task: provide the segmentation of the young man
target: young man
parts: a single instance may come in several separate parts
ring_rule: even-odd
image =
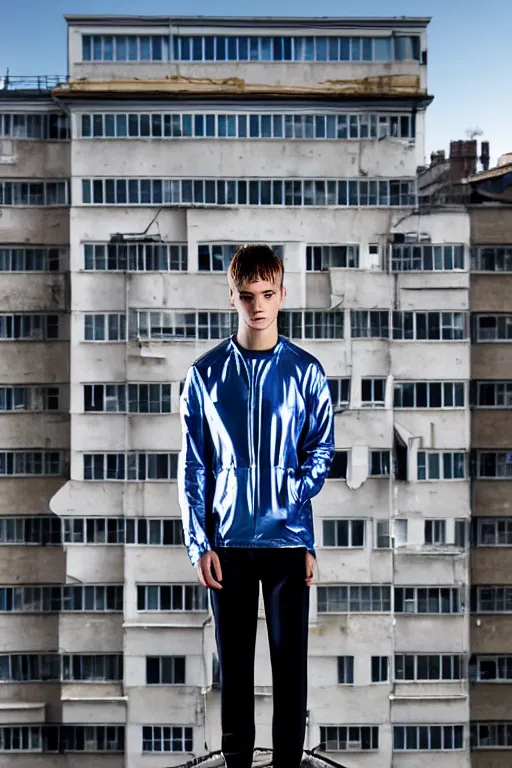
[[[313,579],[314,539],[311,498],[321,491],[334,454],[332,403],[323,368],[316,358],[278,334],[277,315],[287,292],[283,286],[284,268],[278,256],[266,245],[241,246],[233,258],[228,271],[230,305],[238,311],[238,332],[198,359],[188,371],[181,401],[183,442],[178,471],[178,484],[186,547],[203,585],[211,589],[221,678],[222,751],[228,768],[251,768],[255,736],[254,709],[254,660],[260,580],[262,585],[270,649],[273,683],[273,768],[299,768],[302,755],[306,717],[309,587]]]

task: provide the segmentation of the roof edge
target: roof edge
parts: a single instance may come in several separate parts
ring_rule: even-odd
[[[93,15],[71,14],[64,14],[64,18],[68,25],[73,25],[77,24],[90,26],[104,24],[151,26],[159,25],[206,26],[218,27],[225,26],[254,26],[261,25],[267,27],[293,27],[316,26],[320,28],[394,28],[427,27],[433,17],[408,17],[404,16],[390,17],[306,17],[293,16],[279,17],[257,16],[175,16],[121,15],[97,14]]]

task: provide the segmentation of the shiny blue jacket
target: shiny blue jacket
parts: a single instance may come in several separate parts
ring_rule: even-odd
[[[178,493],[183,522],[185,544],[193,565],[207,551],[215,547],[305,547],[314,554],[314,535],[311,499],[322,489],[334,454],[333,412],[329,389],[322,366],[315,357],[280,335],[273,350],[259,352],[244,350],[238,346],[233,335],[199,358],[188,370],[180,405],[183,441],[178,464]]]

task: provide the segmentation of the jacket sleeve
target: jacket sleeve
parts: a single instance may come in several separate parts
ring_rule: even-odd
[[[329,388],[323,369],[312,366],[308,372],[309,377],[306,399],[308,409],[304,439],[299,449],[299,455],[301,459],[298,495],[302,503],[318,494],[322,488],[329,471],[335,453],[334,436],[334,425],[333,410]]]
[[[191,366],[188,371],[180,401],[180,413],[182,428],[182,448],[179,455],[177,477],[179,501],[182,517],[184,540],[191,561],[194,566],[203,554],[211,549],[206,530],[206,492],[207,468],[205,464],[206,449],[205,432],[205,419],[202,383],[195,367]]]

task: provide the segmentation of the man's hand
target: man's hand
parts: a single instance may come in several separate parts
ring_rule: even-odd
[[[200,581],[203,586],[215,589],[222,589],[222,585],[218,582],[222,581],[222,573],[220,561],[218,555],[212,551],[208,551],[202,556],[197,564],[197,569]],[[212,565],[215,575],[216,579],[213,577],[212,570]]]
[[[311,586],[314,579],[315,557],[311,553],[307,551],[306,554],[306,578],[305,580],[308,587]]]

